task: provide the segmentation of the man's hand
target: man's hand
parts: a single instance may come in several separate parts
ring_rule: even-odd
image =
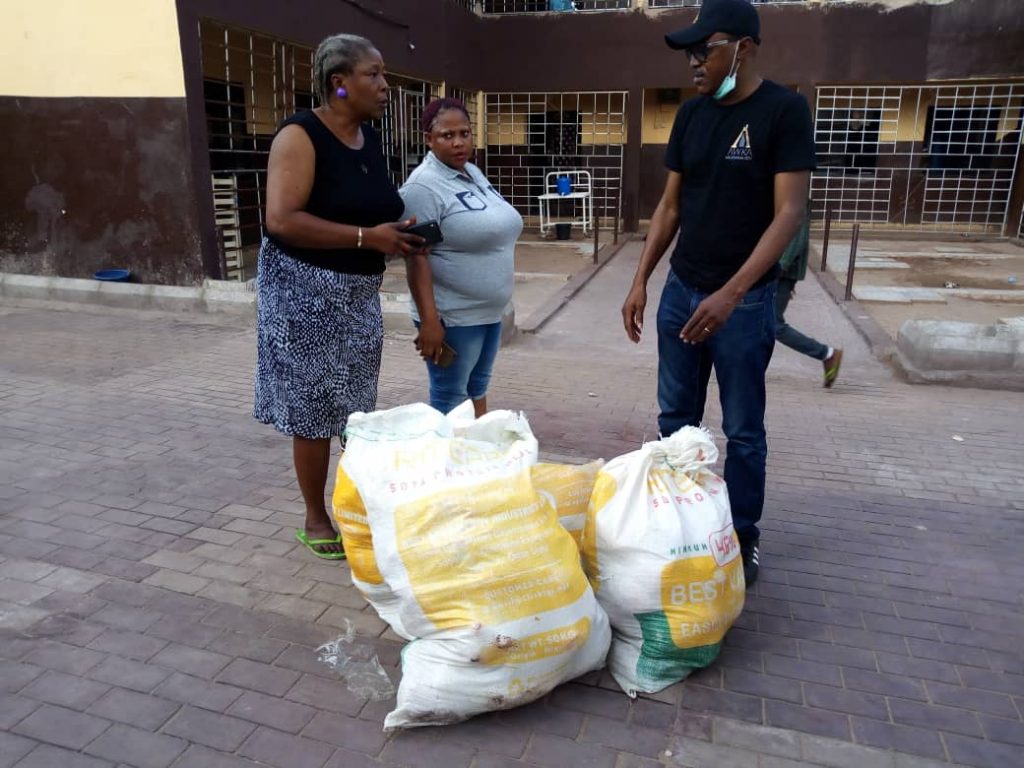
[[[445,334],[445,330],[439,319],[436,318],[430,321],[422,321],[417,335],[415,339],[415,345],[422,358],[437,363],[440,357]]]
[[[646,285],[641,284],[633,284],[621,310],[626,333],[629,339],[635,343],[639,342],[643,327],[643,317],[647,301]]]
[[[680,338],[686,343],[697,343],[706,341],[725,324],[735,307],[737,302],[726,295],[725,291],[719,290],[705,298],[698,306],[696,310],[680,333]]]

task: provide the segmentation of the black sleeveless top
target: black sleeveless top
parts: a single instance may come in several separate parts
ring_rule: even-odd
[[[404,204],[389,176],[378,134],[370,124],[362,124],[363,147],[356,151],[340,141],[313,111],[301,111],[283,121],[279,129],[292,124],[300,125],[310,138],[315,152],[315,172],[313,185],[304,210],[317,217],[337,223],[368,228],[387,222],[398,222],[404,210]],[[268,234],[269,238],[287,255],[314,266],[342,273],[370,275],[383,273],[385,269],[385,254],[370,249],[340,248],[331,249],[301,248],[282,243]]]

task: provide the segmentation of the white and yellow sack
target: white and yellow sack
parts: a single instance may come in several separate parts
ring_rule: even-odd
[[[372,535],[364,506],[358,490],[345,470],[343,464],[339,461],[332,503],[333,517],[343,537],[353,583],[381,615],[395,616],[388,619],[389,623],[395,623],[397,619],[395,597],[380,574],[373,551]],[[561,524],[571,535],[578,548],[582,547],[582,537],[588,505],[598,471],[603,465],[603,460],[596,460],[582,465],[551,463],[539,463],[530,468],[533,486],[549,503],[555,511]]]
[[[533,487],[530,470],[537,460],[537,442],[523,416],[499,410],[474,421],[469,402],[446,416],[422,403],[349,418],[342,468],[361,498],[372,535],[372,545],[384,592],[372,589],[364,592],[397,634],[415,640],[404,649],[396,709],[385,719],[385,729],[453,723],[483,712],[514,707],[539,698],[563,682],[603,666],[611,636],[607,617],[595,600],[571,537],[559,524],[552,506]]]
[[[401,627],[398,618],[398,603],[391,589],[385,582],[378,568],[373,549],[372,535],[363,501],[355,484],[344,469],[343,462],[339,462],[332,502],[332,513],[343,541],[353,584],[374,607],[382,618],[394,627]],[[412,637],[396,628],[397,633],[408,639]]]
[[[333,516],[343,537],[353,583],[371,603],[387,602],[393,597],[378,569],[373,551],[372,536],[364,505],[357,488],[339,461],[332,503]],[[604,463],[601,459],[584,464],[539,463],[530,468],[533,486],[549,503],[555,511],[562,526],[569,532],[577,546],[581,547],[587,509],[597,474]]]
[[[738,540],[733,528],[726,484],[709,469],[719,454],[707,431],[687,426],[666,439],[644,444],[641,449],[609,461],[598,475],[590,503],[583,540],[584,567],[613,627],[613,640],[608,662],[612,675],[627,694],[659,691],[714,661],[723,637],[743,609],[745,586]]]
[[[539,463],[531,468],[532,481],[535,488],[554,508],[561,524],[570,534],[578,547],[582,547],[582,535],[585,524],[587,510],[598,472],[605,462],[599,459],[582,465],[551,463]]]

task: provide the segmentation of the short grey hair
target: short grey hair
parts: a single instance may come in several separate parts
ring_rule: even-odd
[[[314,56],[312,86],[319,104],[326,105],[332,90],[331,77],[336,74],[348,75],[352,73],[359,61],[373,51],[377,50],[371,41],[364,37],[348,34],[337,34],[324,39],[319,45]]]

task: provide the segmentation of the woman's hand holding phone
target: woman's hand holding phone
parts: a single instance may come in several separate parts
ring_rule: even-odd
[[[416,224],[416,217],[411,217],[406,220],[398,222],[389,222],[364,230],[363,241],[363,247],[369,249],[376,250],[386,254],[394,254],[406,256],[422,251],[426,246],[425,239],[420,235],[407,231],[411,227]]]
[[[429,247],[443,242],[443,236],[439,225],[437,221],[431,220],[406,228],[405,232],[421,236],[424,240],[424,246]]]

